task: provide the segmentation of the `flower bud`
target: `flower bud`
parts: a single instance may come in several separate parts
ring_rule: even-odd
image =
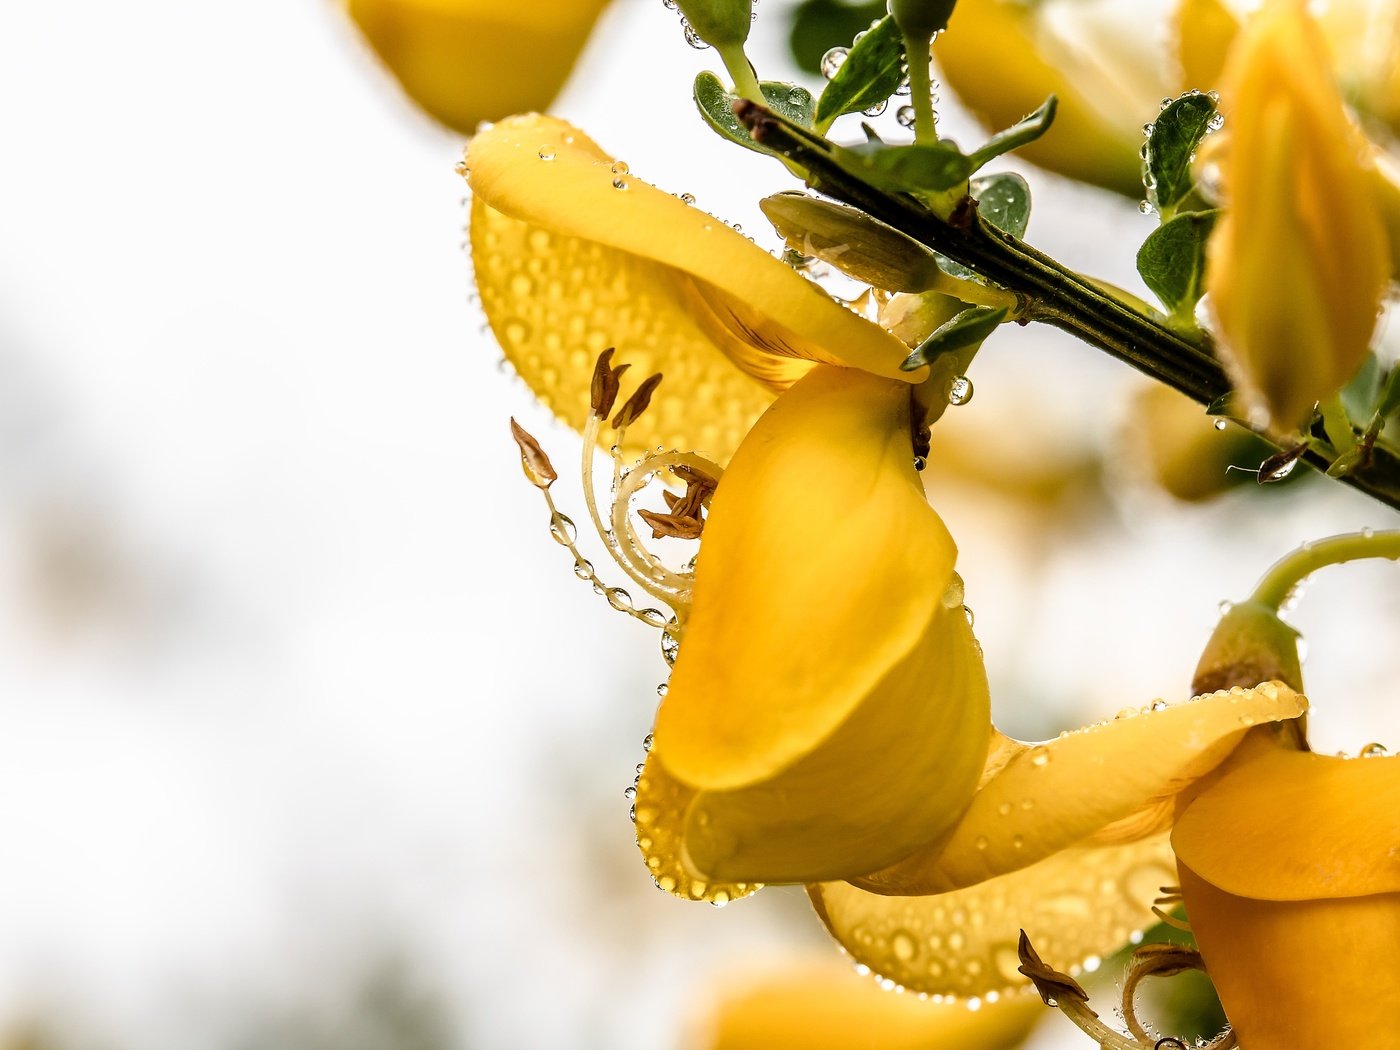
[[[889,12],[906,39],[912,41],[926,41],[946,27],[956,4],[956,0],[889,0]]]
[[[742,44],[747,40],[752,22],[752,0],[677,0],[676,5],[694,32],[704,41],[718,48]]]
[[[1238,385],[1284,431],[1305,425],[1315,403],[1331,397],[1351,378],[1367,354],[1390,270],[1385,234],[1372,191],[1371,163],[1363,140],[1349,120],[1333,78],[1321,33],[1300,2],[1275,0],[1248,23],[1232,49],[1224,87],[1231,141],[1222,169],[1229,208],[1210,240],[1206,283],[1225,359]]]

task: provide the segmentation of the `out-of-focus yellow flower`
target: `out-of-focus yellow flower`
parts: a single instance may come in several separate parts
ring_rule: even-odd
[[[497,0],[344,0],[354,21],[414,102],[443,125],[467,135],[473,132],[480,122],[548,106],[562,87],[607,0],[557,0],[551,3],[502,3]]]
[[[1366,118],[1387,127],[1392,133],[1400,130],[1400,5],[1391,0],[1329,0],[1327,4],[1313,5],[1314,15],[1326,40],[1332,64],[1345,96]],[[1245,19],[1248,5],[1224,0],[1181,0],[1173,16],[1177,56],[1182,74],[1181,87],[1203,89],[1219,85],[1228,51]]]
[[[1018,933],[1023,929],[1052,968],[1075,972],[1117,949],[1154,921],[1151,907],[1162,886],[1174,882],[1173,856],[1167,837],[1178,793],[1222,763],[1253,725],[1300,716],[1307,700],[1282,684],[1266,683],[1257,688],[1222,691],[1177,704],[1156,703],[1036,746],[994,735],[980,786],[956,825],[935,842],[888,869],[850,882],[831,882],[809,887],[815,906],[837,940],[861,964],[911,990],[966,998],[999,994],[1024,986],[1017,953]]]
[[[1319,32],[1301,0],[1271,0],[1236,39],[1226,76],[1225,107],[1233,134],[1222,171],[1229,205],[1210,241],[1206,284],[1226,359],[1243,391],[1269,413],[1274,425],[1285,432],[1305,423],[1315,402],[1332,396],[1354,373],[1366,355],[1390,272],[1384,229],[1374,202],[1366,146],[1344,111]]]
[[[1217,777],[1181,812],[1172,835],[1187,915],[1213,983],[1242,1047],[1396,1046],[1395,1025],[1400,1016],[1400,858],[1400,757],[1382,755],[1353,758],[1326,756],[1286,746],[1279,735],[1262,729],[1234,754]]]
[[[1137,6],[1109,0],[1051,1],[1031,4],[1010,0],[970,0],[959,5],[932,50],[945,82],[989,128],[1007,127],[1038,107],[1052,92],[1059,98],[1056,119],[1049,133],[1019,150],[1018,154],[1052,171],[1137,198],[1142,195],[1140,150],[1143,124],[1157,112],[1157,102],[1170,87],[1151,33],[1144,32]]]
[[[726,982],[732,986],[686,1044],[689,1050],[961,1050],[1007,1050],[1022,1043],[1033,1025],[1046,1014],[1043,1005],[1035,997],[1016,996],[971,1012],[964,1004],[937,1003],[882,989],[870,977],[859,975],[833,955],[788,966],[781,972],[750,976],[742,973]]]
[[[1259,463],[1273,451],[1255,435],[1232,421],[1220,430],[1201,406],[1163,384],[1144,385],[1133,400],[1132,427],[1125,440],[1132,468],[1142,470],[1163,490],[1179,500],[1191,502],[1205,501],[1246,482],[1253,485],[1256,477],[1248,470],[1231,471],[1231,466],[1248,467]]]
[[[587,416],[593,358],[607,345],[617,346],[614,362],[665,375],[663,390],[623,439],[642,448],[663,444],[705,449],[723,463],[738,444],[710,505],[692,591],[679,615],[683,640],[636,797],[637,838],[658,885],[681,896],[723,901],[761,882],[850,877],[892,863],[943,832],[967,802],[983,763],[990,726],[986,678],[954,581],[954,543],[924,497],[913,460],[912,389],[930,371],[900,372],[908,345],[860,316],[718,220],[644,183],[567,124],[536,116],[505,121],[473,141],[467,157],[473,194],[472,245],[482,301],[503,348],[538,395],[569,421]],[[786,391],[748,434],[749,425],[779,391]]]

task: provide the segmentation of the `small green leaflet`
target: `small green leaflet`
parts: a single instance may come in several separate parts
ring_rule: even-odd
[[[994,158],[1034,141],[1044,135],[1053,122],[1057,107],[1057,98],[1052,93],[1038,109],[1014,125],[994,135],[982,146],[969,155],[974,170],[979,169]]]
[[[835,118],[846,113],[867,109],[888,99],[898,88],[903,77],[901,67],[904,56],[903,38],[892,17],[886,15],[865,32],[851,48],[844,62],[822,92],[816,107],[815,116],[818,129],[825,130]]]
[[[1181,96],[1166,106],[1149,127],[1144,166],[1144,182],[1151,202],[1165,218],[1169,219],[1192,188],[1191,163],[1195,152],[1204,136],[1220,125],[1216,102],[1208,93],[1192,92]]]
[[[723,137],[757,152],[771,155],[772,151],[765,149],[754,142],[733,112],[732,107],[735,98],[714,73],[706,71],[697,75],[693,86],[694,99],[702,116],[712,129]],[[782,117],[803,127],[810,127],[812,121],[813,97],[805,88],[782,82],[762,82],[760,86],[768,107]]]
[[[1162,224],[1147,237],[1137,255],[1137,268],[1145,283],[1158,297],[1174,318],[1189,318],[1203,292],[1206,242],[1220,214],[1218,210],[1181,213]]]
[[[919,345],[900,366],[903,371],[913,371],[944,355],[981,343],[1005,320],[1008,312],[1005,307],[974,306],[960,312],[933,332],[924,342]]]
[[[854,147],[832,146],[833,156],[844,169],[874,187],[891,192],[927,192],[948,190],[967,179],[975,169],[972,161],[959,150],[955,143],[945,140],[924,144],[888,145],[876,138]]]

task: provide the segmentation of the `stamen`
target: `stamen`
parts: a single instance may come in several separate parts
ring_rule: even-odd
[[[611,411],[620,391],[620,377],[631,365],[626,363],[612,368],[610,363],[616,347],[610,347],[601,353],[596,363],[590,389],[590,404],[592,414],[600,419],[606,418]]]
[[[1175,1050],[1186,1047],[1185,1040],[1170,1036],[1154,1039],[1136,1017],[1135,994],[1138,983],[1146,976],[1168,976],[1188,970],[1205,970],[1199,952],[1181,945],[1163,944],[1146,945],[1134,952],[1123,988],[1122,1012],[1131,1034],[1121,1033],[1106,1025],[1088,1005],[1088,995],[1073,978],[1048,967],[1035,951],[1023,930],[1018,947],[1021,972],[1032,981],[1046,1004],[1057,1008],[1105,1050]],[[1228,1029],[1206,1045],[1202,1050],[1230,1050],[1237,1045],[1233,1032]]]
[[[665,629],[676,622],[660,610],[653,608],[635,609],[629,592],[619,587],[609,586],[598,577],[591,562],[583,556],[576,545],[577,529],[571,518],[559,511],[549,490],[557,475],[549,459],[535,438],[511,419],[512,434],[521,450],[522,463],[527,479],[541,491],[550,512],[550,531],[552,538],[573,555],[575,575],[592,585],[594,591],[605,598],[611,607],[658,629]]]
[[[649,405],[651,397],[663,378],[659,372],[650,376],[640,384],[638,388],[624,404],[612,421],[612,427],[622,430],[640,417]]]

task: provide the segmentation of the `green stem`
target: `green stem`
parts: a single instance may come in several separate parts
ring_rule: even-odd
[[[915,141],[922,144],[933,143],[938,140],[937,119],[932,98],[932,85],[929,54],[931,41],[927,38],[920,40],[905,36],[905,43],[911,99],[915,112]],[[915,55],[922,55],[923,61],[916,60]]]
[[[1300,583],[1318,569],[1355,560],[1375,558],[1400,561],[1400,531],[1373,532],[1364,531],[1359,533],[1342,534],[1304,545],[1277,562],[1258,583],[1250,601],[1279,610],[1288,600]]]
[[[716,49],[734,83],[735,94],[760,105],[766,105],[759,82],[749,61],[742,42],[724,45],[717,45]]]
[[[1148,313],[1116,297],[1083,276],[984,220],[971,198],[965,198],[946,220],[911,195],[882,192],[842,167],[824,138],[785,120],[761,106],[738,106],[735,111],[756,140],[806,170],[808,183],[830,197],[857,208],[1015,294],[1022,303],[1017,317],[1056,326],[1206,406],[1231,391],[1230,382],[1206,333],[1175,330],[1158,313]],[[1377,444],[1369,458],[1338,480],[1400,511],[1400,455]],[[1324,443],[1315,443],[1302,458],[1324,473],[1338,454]],[[1276,447],[1283,448],[1270,434],[1259,434]]]

